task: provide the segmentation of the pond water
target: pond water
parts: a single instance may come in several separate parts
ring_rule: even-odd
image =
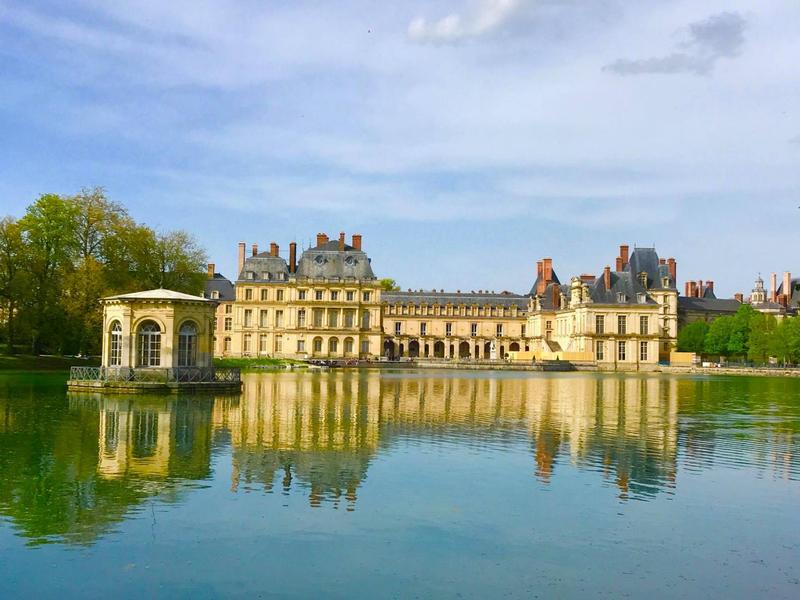
[[[454,597],[584,598],[588,597],[707,598],[800,598],[800,379],[417,371],[410,371],[247,374],[242,394],[208,397],[116,397],[66,393],[62,375],[0,374],[0,597],[211,597],[228,596],[367,598]]]

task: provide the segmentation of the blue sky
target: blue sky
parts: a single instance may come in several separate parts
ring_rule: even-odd
[[[266,2],[253,0],[17,2],[0,1],[0,214],[18,214],[42,192],[72,193],[84,186],[101,185],[138,219],[160,228],[185,228],[195,234],[224,273],[233,276],[238,240],[267,247],[274,239],[285,252],[292,238],[305,245],[319,231],[361,233],[378,275],[395,277],[404,288],[529,290],[538,258],[550,255],[560,276],[598,271],[614,261],[619,243],[655,245],[662,256],[676,256],[680,280],[713,279],[722,295],[750,289],[757,272],[800,271],[800,35],[800,4],[795,1],[517,0]]]

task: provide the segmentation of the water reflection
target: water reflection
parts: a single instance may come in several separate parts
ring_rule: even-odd
[[[429,451],[494,453],[501,469],[505,452],[522,452],[530,457],[528,473],[508,471],[507,478],[534,478],[542,488],[552,486],[567,469],[600,481],[622,499],[648,499],[676,492],[679,470],[695,471],[715,467],[746,468],[778,478],[798,479],[798,382],[775,380],[718,380],[580,375],[536,376],[516,375],[401,373],[340,371],[328,374],[288,373],[246,376],[241,396],[170,398],[116,398],[72,393],[65,404],[61,386],[14,385],[0,389],[0,512],[32,543],[59,541],[89,544],[151,499],[176,503],[196,485],[224,485],[234,493],[249,491],[303,495],[310,505],[355,510],[372,461],[395,450],[411,453],[423,446]],[[227,464],[231,480],[218,483],[213,467],[215,459]]]

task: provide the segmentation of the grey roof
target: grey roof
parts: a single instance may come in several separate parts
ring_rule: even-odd
[[[710,287],[706,287],[704,292],[703,294],[703,298],[708,299],[716,299],[716,296],[714,292]]]
[[[217,300],[224,301],[235,301],[235,293],[234,284],[220,273],[215,273],[213,279],[208,279],[205,284],[204,289],[204,297],[208,298],[212,298],[212,292],[216,291],[218,296]]]
[[[551,282],[545,288],[545,290],[540,299],[540,305],[543,310],[553,310],[554,308],[553,298],[555,293],[559,295],[564,294],[568,299],[570,294],[569,285],[562,285],[557,282]],[[534,285],[534,290],[535,290],[538,283]]]
[[[790,301],[790,305],[793,306],[800,304],[800,278],[795,278],[790,281],[791,296]],[[782,281],[779,287],[776,294],[781,295],[785,293],[783,289],[784,285]]]
[[[541,279],[542,279],[542,275],[540,273],[537,277],[532,286],[530,292],[529,290],[528,296],[533,296],[535,295]],[[555,271],[552,271],[552,277],[551,282],[557,284],[561,283]]]
[[[467,293],[426,291],[383,291],[381,297],[383,302],[389,304],[412,304],[419,305],[423,304],[432,305],[436,304],[443,305],[449,304],[454,305],[479,305],[510,306],[515,305],[522,309],[527,309],[529,297],[508,292],[499,293],[479,293],[471,292]]]
[[[678,311],[693,311],[711,313],[722,313],[731,314],[736,313],[741,305],[737,300],[733,299],[703,298],[698,298],[678,296]]]
[[[328,242],[306,250],[302,254],[298,263],[296,275],[298,279],[305,278],[339,280],[375,280],[376,277],[372,270],[369,257],[364,252],[353,247],[345,244],[344,249],[340,250],[338,240],[332,240]]]
[[[246,258],[243,269],[238,276],[238,281],[279,282],[288,280],[288,266],[285,260],[278,256],[274,256],[267,252],[262,253]],[[247,275],[252,272],[252,276]]]
[[[669,285],[667,289],[674,289],[677,285],[670,277],[668,265],[661,265],[658,254],[654,248],[640,248],[636,247],[630,256],[629,261],[624,270],[633,274],[637,280],[640,273],[647,273],[647,285],[648,289],[665,289],[662,282],[663,278],[669,278]]]
[[[592,283],[588,283],[591,300],[595,303],[602,304],[656,304],[655,300],[649,295],[635,274],[630,270],[619,272],[611,272],[611,289],[606,289],[604,277],[600,276]],[[639,302],[639,294],[644,294],[645,302]]]
[[[202,296],[192,295],[162,288],[157,289],[149,290],[112,296],[103,298],[104,301],[117,300],[125,301],[128,300],[155,300],[178,301],[210,302]]]

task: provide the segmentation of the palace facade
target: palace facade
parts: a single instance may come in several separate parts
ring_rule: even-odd
[[[280,256],[279,245],[272,243],[268,252],[260,252],[255,244],[247,257],[245,243],[239,243],[238,275],[235,283],[228,281],[210,265],[205,295],[219,303],[215,327],[215,348],[217,356],[340,359],[452,359],[477,361],[513,358],[519,360],[562,360],[590,362],[606,368],[644,369],[668,358],[676,343],[678,323],[678,297],[675,259],[660,259],[654,248],[637,248],[629,255],[629,246],[621,246],[614,270],[609,264],[600,275],[578,275],[562,285],[553,268],[553,259],[546,258],[537,263],[537,276],[528,294],[483,291],[383,291],[358,235],[353,235],[348,245],[343,232],[335,240],[320,232],[313,247],[304,250],[298,260],[296,243],[290,243],[288,261]]]

